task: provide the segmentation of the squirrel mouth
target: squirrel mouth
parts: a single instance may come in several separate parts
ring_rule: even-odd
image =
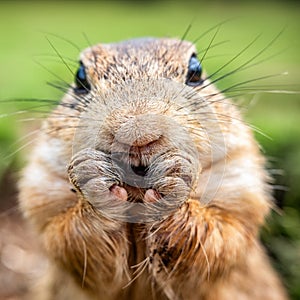
[[[149,168],[148,166],[144,166],[142,165],[136,166],[131,164],[130,167],[131,169],[136,175],[144,177],[146,176]]]
[[[129,174],[145,177],[147,174],[149,169],[150,161],[149,157],[148,157],[141,155],[135,155],[124,153],[115,153],[111,156],[115,164],[123,171],[124,175]]]
[[[149,180],[148,176],[149,172],[149,166],[148,164],[146,165],[142,163],[142,160],[136,157],[133,159],[128,158],[128,156],[126,157],[123,153],[113,154],[113,160],[119,170],[120,173],[124,184],[137,188],[150,188],[149,184]]]

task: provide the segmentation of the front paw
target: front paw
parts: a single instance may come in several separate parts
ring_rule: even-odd
[[[149,169],[148,178],[150,189],[147,190],[145,194],[144,201],[148,206],[152,214],[156,215],[156,220],[164,218],[168,216],[182,206],[189,197],[197,177],[197,173],[199,172],[198,167],[192,164],[192,159],[185,154],[185,157],[179,153],[168,152],[154,159],[154,160]]]
[[[115,184],[120,184],[121,180],[121,177],[117,171],[115,166],[112,164],[110,156],[105,153],[89,148],[77,152],[74,156],[73,156],[69,165],[68,170],[69,177],[71,181],[76,188],[84,193],[84,191],[93,186],[93,182],[97,183],[97,191],[105,191]]]
[[[100,151],[88,148],[80,151],[73,156],[68,168],[68,172],[71,183],[72,183],[77,191],[82,195],[84,199],[90,202],[94,206],[110,216],[115,212],[116,207],[123,206],[127,199],[127,193],[125,189],[120,186],[122,184],[121,179],[120,170],[117,170],[117,166],[112,163],[110,156]]]

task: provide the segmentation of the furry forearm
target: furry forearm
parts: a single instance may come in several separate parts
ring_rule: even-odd
[[[203,285],[208,281],[212,282],[218,278],[224,278],[236,265],[241,264],[250,246],[255,243],[252,232],[229,212],[216,206],[201,206],[200,202],[195,200],[189,200],[174,214],[165,220],[154,225],[149,230],[150,234],[148,240],[150,252],[149,255],[151,264],[150,267],[157,281],[163,283],[163,289],[167,286],[178,293],[178,291],[192,291],[199,290],[201,285],[203,293],[204,291]],[[192,295],[185,295],[184,299],[192,299]],[[187,281],[189,286],[186,288]]]

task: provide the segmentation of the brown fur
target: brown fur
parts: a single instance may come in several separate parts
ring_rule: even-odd
[[[193,88],[184,85],[190,56],[197,51],[191,43],[174,39],[140,39],[115,44],[97,45],[84,51],[81,56],[92,90],[88,95],[75,95],[72,88],[44,123],[39,139],[20,183],[20,206],[25,215],[33,224],[51,262],[49,270],[35,294],[36,299],[189,299],[286,299],[286,295],[259,242],[258,232],[272,205],[267,174],[264,169],[265,162],[251,133],[234,106],[206,79],[201,86]],[[113,154],[122,154],[117,160],[134,167],[148,166],[148,177],[140,183],[133,182],[136,176],[113,161]]]

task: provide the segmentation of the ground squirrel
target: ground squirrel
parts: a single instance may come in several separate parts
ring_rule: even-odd
[[[286,295],[259,242],[258,232],[272,206],[268,175],[264,168],[265,161],[249,127],[243,121],[235,105],[216,88],[212,79],[204,74],[195,46],[190,42],[174,39],[143,38],[112,44],[100,44],[84,50],[80,57],[80,64],[73,83],[60,103],[43,124],[42,130],[20,183],[20,207],[26,217],[33,225],[51,263],[48,271],[35,294],[37,299],[175,299],[286,299]]]

